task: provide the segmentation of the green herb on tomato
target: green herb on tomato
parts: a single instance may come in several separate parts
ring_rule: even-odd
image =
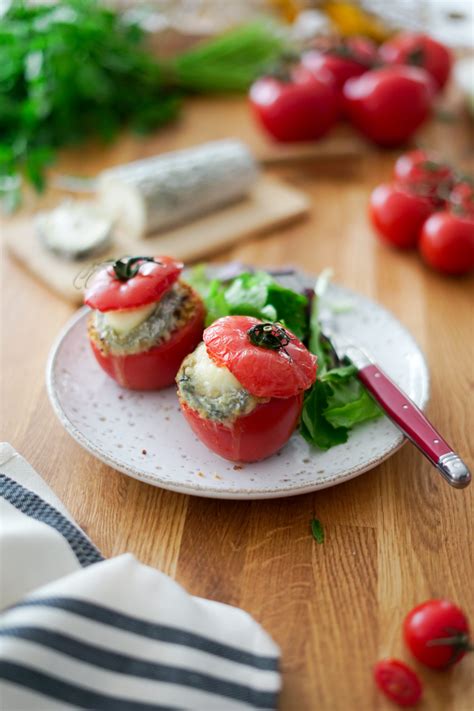
[[[317,541],[318,545],[324,543],[324,530],[321,523],[318,519],[312,519],[311,524],[311,529],[313,537]]]

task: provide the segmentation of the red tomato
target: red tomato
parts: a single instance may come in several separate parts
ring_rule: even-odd
[[[454,173],[451,167],[434,156],[432,156],[425,151],[418,149],[402,155],[397,159],[394,169],[394,177],[400,183],[408,187],[411,192],[431,198],[437,206],[446,201],[454,182]]]
[[[339,97],[328,76],[324,78],[315,78],[306,68],[298,67],[292,74],[291,80],[285,81],[269,76],[260,78],[250,88],[250,103],[254,114],[259,122],[274,139],[281,142],[291,142],[316,140],[328,132],[337,119],[339,108]]]
[[[449,212],[441,212],[433,215],[424,223],[421,233],[419,247],[425,262],[435,269],[448,274],[459,275],[467,273],[474,269],[474,220],[466,217],[461,217]]]
[[[169,257],[161,256],[153,259],[145,257],[125,258],[118,260],[112,265],[108,265],[96,273],[91,283],[87,288],[85,294],[85,303],[92,308],[101,311],[115,310],[140,307],[158,301],[163,294],[176,282],[183,268],[183,264]],[[127,272],[132,276],[126,277]]]
[[[422,694],[422,685],[416,673],[409,667],[401,661],[393,659],[379,661],[374,668],[374,678],[379,689],[390,699],[400,706],[405,707],[414,706],[420,701]]]
[[[194,432],[207,447],[222,457],[231,461],[250,462],[262,460],[272,455],[284,446],[296,428],[301,412],[303,401],[303,392],[287,398],[271,398],[268,402],[258,405],[250,414],[238,418],[229,426],[200,416],[198,412],[188,406],[185,402],[181,400],[181,406],[186,419]]]
[[[460,608],[449,601],[442,600],[429,600],[417,606],[408,614],[404,621],[403,628],[405,643],[415,658],[420,662],[431,668],[439,669],[458,663],[469,648],[469,626],[465,615]]]
[[[418,244],[420,233],[424,223],[434,210],[432,202],[427,198],[409,193],[401,187],[394,184],[382,184],[375,188],[370,197],[369,206],[369,216],[383,241],[399,248],[413,248]]]
[[[274,349],[255,345],[250,336],[249,331],[252,327],[264,325],[257,319],[247,316],[229,316],[217,320],[204,331],[203,338],[209,356],[219,365],[225,365],[246,390],[256,397],[268,398],[289,398],[309,388],[316,378],[316,359],[298,339],[285,328],[285,332],[290,339],[284,348]]]
[[[94,338],[89,339],[94,354],[98,363],[108,375],[114,379],[123,387],[134,390],[153,390],[168,387],[173,384],[182,361],[197,345],[201,341],[204,324],[204,306],[199,296],[193,292],[195,308],[191,316],[184,326],[174,331],[169,338],[161,344],[148,350],[128,355],[116,355],[102,351]]]
[[[403,67],[387,67],[366,72],[359,77],[349,79],[345,84],[343,90],[345,111],[353,124],[369,139],[382,146],[396,146],[410,138],[419,127],[429,116],[434,92],[432,79],[424,70],[412,67]]]
[[[321,50],[315,49],[304,54],[302,58],[302,64],[316,77],[329,74],[337,90],[341,91],[345,83],[349,78],[359,76],[370,69],[374,64],[377,54],[375,46],[369,39],[358,37],[352,37],[336,45]]]
[[[449,205],[450,209],[454,214],[474,219],[474,188],[472,183],[467,181],[461,181],[454,186],[449,197]]]
[[[412,65],[422,67],[433,77],[438,90],[442,89],[446,83],[450,75],[453,59],[451,51],[445,46],[427,35],[420,33],[403,32],[384,43],[379,50],[380,57],[386,64],[395,64]]]

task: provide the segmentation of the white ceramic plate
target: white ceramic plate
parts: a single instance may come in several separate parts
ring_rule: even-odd
[[[347,443],[323,452],[312,449],[297,432],[279,453],[262,462],[239,466],[222,459],[208,450],[192,433],[180,412],[174,387],[160,392],[142,393],[123,390],[99,368],[89,348],[86,333],[87,308],[82,308],[66,325],[52,349],[47,366],[47,389],[55,412],[66,429],[78,443],[108,465],[132,477],[160,487],[198,496],[234,499],[250,499],[284,497],[326,488],[348,480],[372,468],[387,458],[402,445],[404,437],[386,417],[354,428]],[[429,378],[425,359],[413,338],[391,314],[372,301],[337,285],[330,285],[326,297],[328,303],[352,303],[352,309],[336,316],[338,327],[347,337],[366,349],[418,406],[424,408],[429,398]]]

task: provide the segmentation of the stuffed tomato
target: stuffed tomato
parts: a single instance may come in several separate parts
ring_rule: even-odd
[[[316,359],[292,333],[275,323],[264,323],[249,316],[228,316],[218,320],[204,331],[203,341],[194,352],[186,357],[177,375],[178,394],[183,413],[194,432],[208,448],[228,460],[244,462],[258,461],[270,456],[284,446],[297,426],[302,408],[304,391],[314,383],[316,376]]]
[[[135,390],[149,390],[165,388],[173,383],[183,358],[193,350],[201,339],[204,326],[204,307],[200,298],[189,285],[178,279],[184,265],[168,257],[126,257],[104,267],[96,273],[92,282],[86,289],[85,302],[92,310],[88,323],[88,336],[94,354],[100,366],[123,387]]]

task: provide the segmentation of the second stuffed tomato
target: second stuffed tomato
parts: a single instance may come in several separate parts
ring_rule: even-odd
[[[93,309],[89,318],[88,333],[93,352],[100,366],[123,387],[135,390],[150,390],[163,388],[172,384],[183,358],[191,352],[201,340],[204,323],[204,307],[200,298],[189,285],[178,279],[184,265],[168,257],[127,257],[105,266],[96,274],[85,295],[85,303]]]
[[[312,385],[316,377],[316,359],[292,333],[275,323],[263,323],[255,318],[244,316],[228,316],[218,320],[204,331],[203,341],[194,352],[186,357],[177,375],[178,395],[183,412],[192,429],[207,447],[228,460],[244,462],[258,461],[270,456],[284,446],[297,426],[302,407],[304,391]]]

